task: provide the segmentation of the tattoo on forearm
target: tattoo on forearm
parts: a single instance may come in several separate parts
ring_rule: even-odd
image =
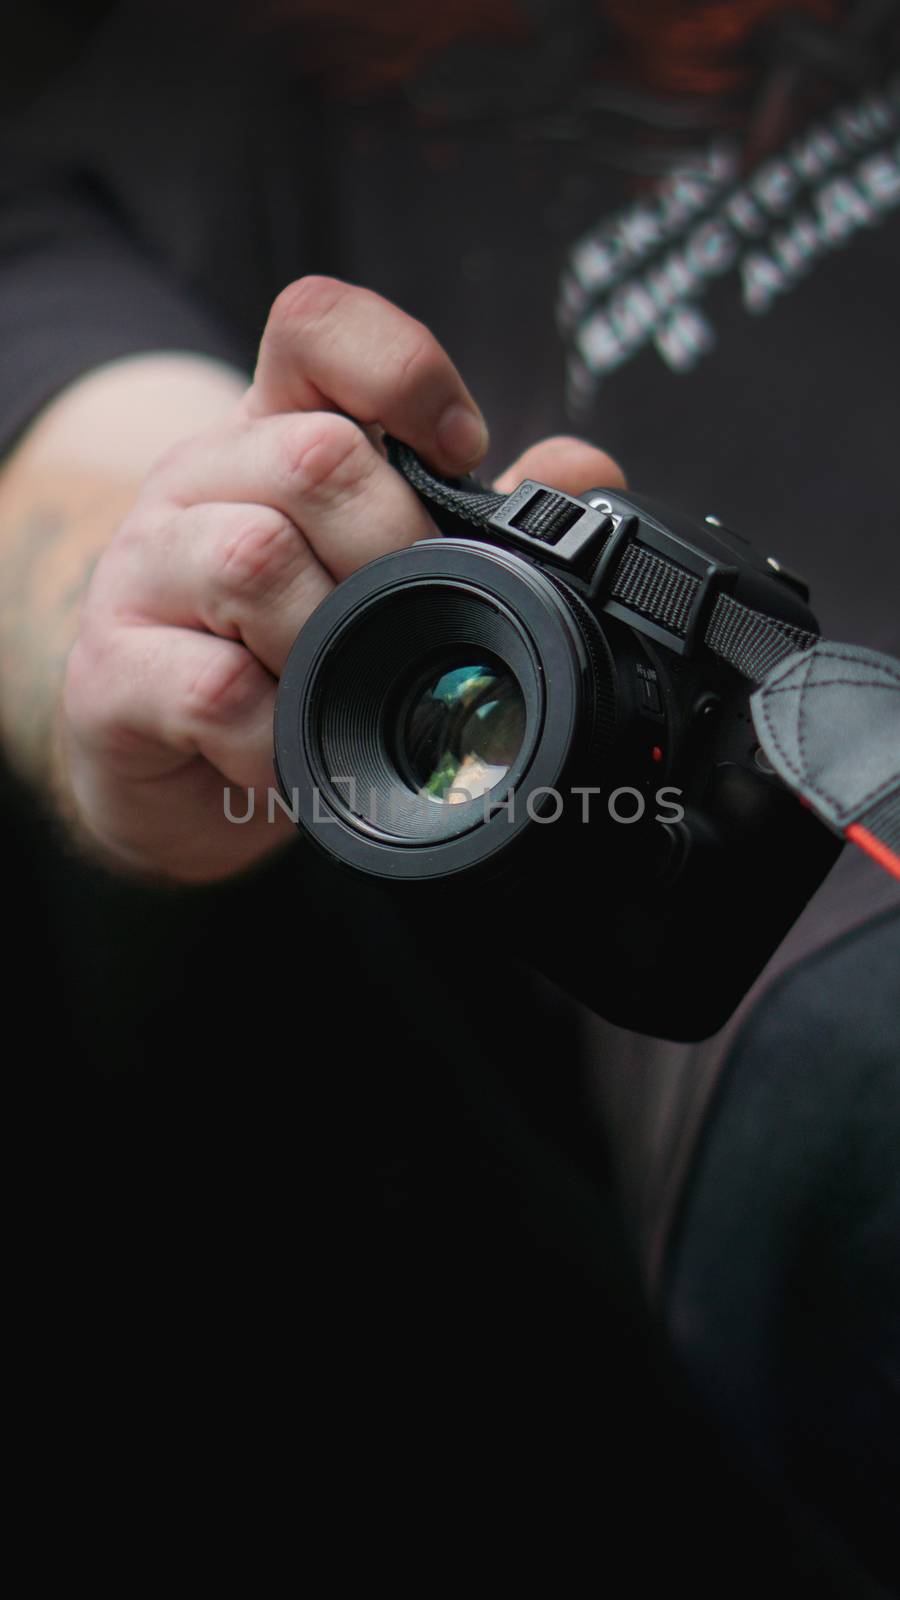
[[[98,529],[94,540],[83,518],[59,506],[0,515],[0,718],[7,754],[12,764],[26,777],[40,784],[48,777],[53,757],[53,731],[66,659],[76,634],[82,601],[104,540]]]

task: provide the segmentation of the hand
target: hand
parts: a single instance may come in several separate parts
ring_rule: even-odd
[[[480,413],[448,356],[424,327],[370,291],[318,277],[292,284],[275,302],[266,327],[253,383],[226,422],[175,447],[158,462],[97,565],[65,676],[61,730],[67,787],[80,824],[107,854],[125,866],[183,881],[209,881],[240,870],[271,851],[294,831],[279,809],[270,823],[265,800],[272,782],[272,718],[277,679],[298,630],[333,585],[370,559],[436,533],[418,497],[388,464],[379,445],[382,428],[405,441],[441,472],[456,475],[478,466],[488,444]],[[575,439],[535,445],[500,481],[504,489],[531,475],[570,491],[624,481],[610,458]],[[232,815],[246,814],[245,790],[256,790],[254,819],[237,826],[225,816],[225,787],[230,788]]]

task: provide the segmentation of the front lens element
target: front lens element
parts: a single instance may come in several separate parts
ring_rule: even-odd
[[[457,804],[479,798],[497,786],[507,776],[523,745],[527,708],[516,677],[498,660],[486,658],[464,665],[445,664],[430,673],[414,692],[400,731],[400,755],[420,793],[439,803]]]
[[[529,836],[556,836],[535,826],[542,799],[585,771],[597,771],[596,708],[601,692],[613,705],[614,665],[604,639],[580,600],[536,566],[508,550],[471,540],[444,538],[414,544],[361,568],[330,594],[305,624],[285,666],[276,703],[276,758],[280,786],[307,836],[338,860],[392,884],[423,878],[462,882],[468,870],[498,870],[527,859]]]

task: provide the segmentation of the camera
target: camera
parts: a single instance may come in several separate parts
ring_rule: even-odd
[[[284,804],[307,839],[343,869],[382,882],[436,953],[476,974],[498,952],[538,969],[613,1023],[658,1036],[690,1040],[710,1035],[728,1018],[835,858],[839,843],[783,785],[760,751],[748,705],[752,685],[728,656],[728,633],[753,638],[746,618],[762,614],[801,636],[817,632],[803,582],[713,518],[694,521],[635,494],[596,489],[576,498],[528,480],[507,498],[467,481],[433,480],[447,491],[430,504],[440,535],[375,560],[338,585],[305,624],[288,658],[275,705],[275,769]]]

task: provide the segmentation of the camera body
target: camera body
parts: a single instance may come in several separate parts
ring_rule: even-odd
[[[748,703],[753,685],[707,645],[708,624],[720,594],[801,630],[816,631],[802,582],[713,519],[695,523],[642,497],[599,489],[574,499],[527,481],[508,497],[474,538],[454,511],[436,514],[443,535],[375,561],[338,586],[307,623],[293,648],[279,689],[275,723],[276,770],[283,797],[303,833],[342,866],[385,883],[425,934],[465,948],[474,941],[536,967],[611,1021],[648,1034],[683,1039],[705,1037],[725,1022],[834,860],[839,843],[782,785],[759,750]]]

